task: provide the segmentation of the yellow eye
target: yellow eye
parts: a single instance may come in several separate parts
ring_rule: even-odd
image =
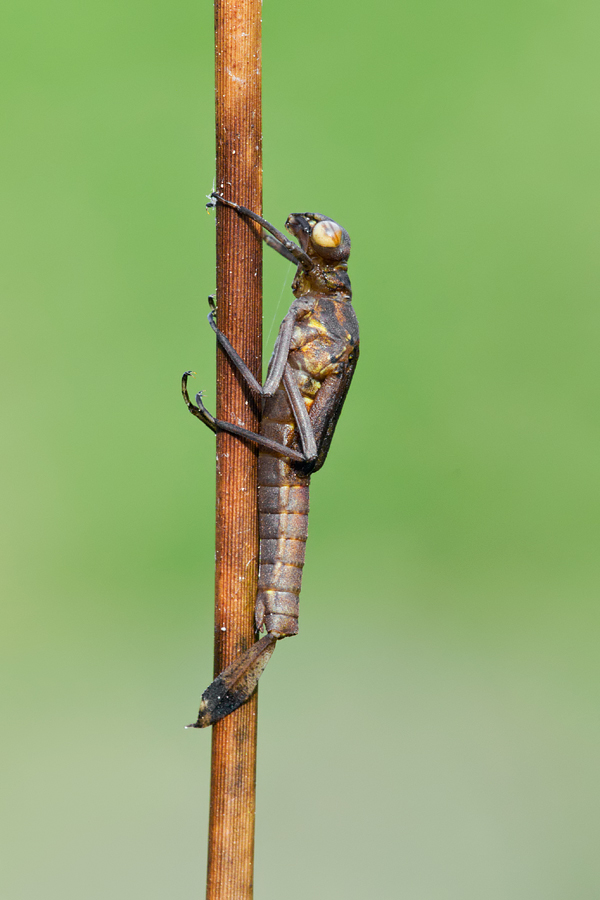
[[[336,223],[330,220],[318,222],[312,232],[312,239],[315,244],[322,247],[335,248],[339,246],[342,239],[343,229]]]

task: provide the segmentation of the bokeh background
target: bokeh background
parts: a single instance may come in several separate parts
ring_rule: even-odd
[[[361,360],[327,465],[315,479],[299,638],[280,647],[260,685],[256,899],[597,900],[600,890],[598,455],[599,7],[588,0],[508,2],[325,3],[266,1],[264,9],[264,210],[273,223],[307,207],[337,217],[352,235],[351,273],[362,334]],[[5,10],[0,58],[3,86],[1,197],[3,433],[2,743],[4,896],[8,900],[171,900],[204,895],[210,734],[184,730],[211,675],[214,476],[214,439],[187,414],[178,394],[180,373],[192,366],[214,407],[214,341],[205,322],[206,295],[214,289],[214,218],[203,210],[214,169],[212,7],[208,0],[102,0],[96,3],[28,0]],[[269,348],[291,296],[289,263],[266,253],[265,330]]]

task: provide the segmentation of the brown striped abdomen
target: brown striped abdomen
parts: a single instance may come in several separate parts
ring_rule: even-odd
[[[287,459],[265,450],[260,451],[258,472],[260,555],[259,582],[255,613],[257,630],[264,625],[268,633],[289,637],[298,633],[299,598],[307,535],[309,504],[309,488],[310,476],[299,473]],[[273,397],[266,401],[260,432],[289,447],[295,436],[294,422],[284,389],[280,388]]]

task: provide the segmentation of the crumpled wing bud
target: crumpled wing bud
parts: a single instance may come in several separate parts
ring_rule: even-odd
[[[202,728],[213,724],[235,710],[248,700],[255,689],[259,679],[275,648],[277,637],[271,634],[267,634],[234,660],[232,664],[219,674],[204,692],[202,696],[197,722],[185,727],[192,728]]]

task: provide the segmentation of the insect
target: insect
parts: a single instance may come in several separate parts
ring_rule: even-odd
[[[298,266],[292,287],[295,298],[279,329],[264,385],[260,385],[225,336],[217,328],[213,301],[208,319],[222,348],[262,403],[260,434],[214,418],[204,407],[201,393],[196,396],[197,407],[190,400],[187,389],[188,371],[182,378],[182,392],[189,411],[215,432],[226,431],[260,446],[258,469],[260,556],[259,582],[254,616],[258,634],[264,628],[267,632],[220,673],[203,694],[197,722],[188,728],[209,726],[238,708],[253,692],[278,640],[298,634],[299,597],[307,536],[310,476],[323,466],[353,376],[359,352],[359,327],[351,302],[351,287],[346,268],[351,246],[349,234],[332,219],[317,213],[290,214],[285,229],[298,240],[298,245],[257,214],[214,193],[214,202],[226,205],[261,225],[264,242]]]

